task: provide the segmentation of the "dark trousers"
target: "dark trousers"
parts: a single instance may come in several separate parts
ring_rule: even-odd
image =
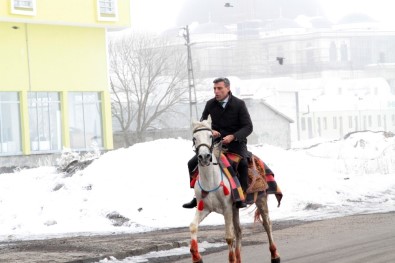
[[[244,192],[248,187],[248,165],[247,158],[242,158],[239,163],[237,167],[238,176],[240,183],[241,186]],[[196,155],[195,154],[188,162],[188,168],[190,176],[192,175],[195,168],[197,167],[198,163],[198,159]]]
[[[248,163],[247,158],[242,158],[238,165],[237,169],[238,173],[238,177],[240,182],[241,188],[242,186],[243,191],[246,191],[248,187]]]
[[[197,167],[198,163],[198,159],[197,155],[194,155],[188,162],[188,170],[190,175],[192,174],[193,170]]]

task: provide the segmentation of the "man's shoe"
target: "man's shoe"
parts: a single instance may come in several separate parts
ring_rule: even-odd
[[[192,201],[191,201],[188,203],[183,204],[183,208],[185,208],[189,209],[193,208],[197,206],[197,202],[196,198],[193,198]]]
[[[236,204],[236,208],[243,208],[247,207],[247,206],[246,202],[242,201],[236,201],[235,206]]]

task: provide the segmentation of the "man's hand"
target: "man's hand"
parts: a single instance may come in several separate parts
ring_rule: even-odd
[[[222,141],[224,144],[228,144],[234,140],[235,138],[235,136],[233,135],[229,135],[225,136],[222,140]]]
[[[218,131],[214,130],[212,130],[213,137],[216,138],[220,137],[221,135]]]

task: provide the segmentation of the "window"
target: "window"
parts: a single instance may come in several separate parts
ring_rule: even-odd
[[[306,129],[306,121],[304,117],[302,117],[301,120],[301,127],[302,131],[305,131]]]
[[[323,117],[323,129],[327,130],[327,117]]]
[[[378,58],[379,63],[386,63],[386,57],[384,52],[379,52],[379,60]]]
[[[334,62],[337,61],[337,49],[336,44],[332,41],[330,45],[329,54],[329,58],[330,62]]]
[[[20,108],[18,93],[16,92],[0,92],[0,154],[17,154],[21,153],[21,142],[20,119],[20,115],[19,106]]]
[[[353,123],[352,116],[349,116],[348,118],[349,124],[349,128],[352,128],[353,127]]]
[[[31,151],[60,151],[62,146],[61,139],[61,119],[59,93],[55,92],[29,92],[28,95],[29,115]]]
[[[317,119],[317,126],[318,132],[318,136],[321,136],[321,119],[319,116]]]
[[[98,0],[97,2],[98,16],[98,20],[101,21],[115,21],[119,18],[117,18],[118,14],[117,1],[115,0]]]
[[[333,117],[333,129],[337,129],[337,117]]]
[[[15,14],[30,15],[36,15],[36,0],[11,0],[11,13]]]
[[[372,117],[370,114],[368,117],[368,127],[372,127]]]
[[[347,61],[348,61],[348,48],[346,43],[342,43],[341,45],[340,52],[341,60],[342,62]]]
[[[377,126],[380,127],[382,126],[382,120],[381,115],[377,115]]]
[[[339,118],[339,128],[341,136],[342,136],[343,132],[343,118],[341,115]]]
[[[311,43],[307,43],[306,48],[306,63],[309,64],[313,64],[315,62],[314,59],[314,48],[312,44]]]
[[[387,80],[389,84],[390,88],[391,94],[395,94],[395,79],[390,79],[388,80]]]
[[[102,147],[102,116],[101,107],[100,94],[95,92],[69,92],[69,117],[71,148],[76,149],[85,149],[98,147]]]
[[[391,116],[392,126],[395,126],[395,116],[393,113]]]

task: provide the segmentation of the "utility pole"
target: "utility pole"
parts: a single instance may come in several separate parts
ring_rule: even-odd
[[[190,118],[190,122],[192,125],[193,112],[194,110],[196,120],[198,120],[197,105],[197,100],[195,84],[194,80],[193,65],[191,51],[191,47],[189,30],[188,25],[187,26],[183,28],[185,32],[184,32],[183,36],[186,42],[185,44],[187,48],[188,57],[187,59],[188,79],[189,94]]]

